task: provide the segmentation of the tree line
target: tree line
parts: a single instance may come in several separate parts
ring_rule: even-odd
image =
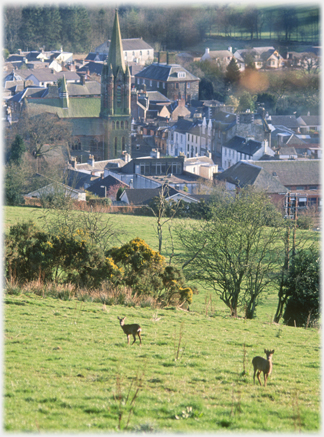
[[[249,40],[260,39],[276,39],[283,42],[298,41],[317,44],[320,38],[319,22],[320,8],[315,6],[259,7],[252,6],[238,7],[223,5],[192,7],[142,7],[131,5],[119,7],[120,26],[123,39],[140,37],[154,46],[155,50],[182,50],[194,46],[209,37],[232,37]],[[77,53],[90,51],[110,37],[115,11],[114,7],[95,7],[79,5],[65,6],[5,6],[4,11],[4,46],[11,54],[19,50],[38,50],[41,46],[48,50],[58,50],[62,45],[64,50]]]

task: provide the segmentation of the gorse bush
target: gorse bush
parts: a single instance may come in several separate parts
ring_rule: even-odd
[[[182,304],[185,302],[192,303],[192,292],[183,292],[181,287],[185,286],[184,276],[180,270],[172,266],[166,266],[164,257],[158,252],[153,250],[142,239],[136,238],[118,248],[113,248],[106,252],[120,268],[123,272],[123,283],[132,288],[133,292],[140,295],[152,296],[162,306],[173,304],[174,305]]]
[[[124,287],[130,290],[132,298],[127,297],[129,293],[118,293],[117,301],[121,304],[128,302],[132,304],[138,304],[143,299],[147,301],[147,297],[151,297],[156,304],[162,306],[172,304],[176,305],[192,302],[192,290],[186,286],[182,273],[174,267],[166,266],[164,257],[149,247],[143,240],[136,238],[120,247],[104,251],[98,246],[94,244],[87,230],[79,229],[75,230],[73,234],[68,230],[61,229],[59,236],[48,232],[40,231],[31,221],[12,226],[5,240],[6,252],[6,277],[9,282],[15,282],[19,284],[29,283],[36,281],[46,284],[72,284],[75,290],[85,288],[89,291],[99,289],[104,286],[107,291],[119,290]],[[71,295],[64,292],[59,295],[65,299]]]

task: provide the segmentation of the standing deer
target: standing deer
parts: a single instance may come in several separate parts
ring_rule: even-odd
[[[136,334],[138,335],[140,342],[141,345],[141,337],[140,333],[142,329],[138,324],[131,324],[125,325],[124,322],[126,318],[127,317],[121,318],[117,317],[120,322],[120,325],[124,332],[127,336],[127,341],[129,345],[130,334],[131,335],[132,334],[134,338],[133,345],[136,340]]]
[[[265,359],[259,356],[254,357],[252,361],[252,363],[254,367],[254,373],[253,380],[255,384],[255,375],[257,371],[257,377],[259,381],[260,385],[263,385],[261,384],[260,375],[262,371],[264,375],[264,386],[266,386],[268,375],[270,375],[272,370],[272,355],[274,354],[274,350],[268,350],[264,349],[264,351],[267,357],[267,359]]]

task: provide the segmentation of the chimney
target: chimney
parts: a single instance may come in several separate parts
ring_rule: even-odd
[[[94,161],[94,156],[90,154],[88,159],[87,163],[93,167],[94,167],[95,159]]]
[[[80,78],[80,83],[83,85],[85,85],[85,75],[81,75]]]
[[[167,52],[167,64],[171,64],[175,63],[175,55],[176,54],[172,53]]]
[[[205,48],[205,54],[209,54],[210,49],[209,48]]]
[[[159,51],[158,54],[158,63],[165,63],[166,61],[166,53],[163,51]]]
[[[70,163],[73,169],[77,168],[76,167],[76,157],[71,157],[70,162]]]
[[[232,47],[230,45],[228,48],[228,51],[232,53]]]

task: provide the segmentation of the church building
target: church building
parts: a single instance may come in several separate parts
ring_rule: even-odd
[[[105,62],[103,67],[101,81],[101,101],[100,118],[104,119],[104,160],[120,157],[122,153],[127,151],[130,139],[131,117],[131,77],[128,65],[125,66],[123,55],[123,49],[117,9],[116,11],[111,41],[108,58]]]
[[[21,96],[15,96],[20,98],[20,102],[12,102],[12,104],[17,103],[17,109],[22,108],[23,102],[29,113],[35,115],[45,113],[54,114],[60,118],[69,121],[72,127],[72,138],[70,142],[70,150],[77,160],[83,162],[88,159],[90,153],[96,161],[121,158],[125,152],[130,153],[131,107],[131,76],[128,65],[125,65],[118,14],[116,10],[109,53],[108,57],[103,66],[101,81],[101,85],[95,81],[85,81],[83,76],[74,83],[68,82],[64,76],[58,80],[56,84],[46,87],[42,96],[35,94],[29,97],[24,90]]]

